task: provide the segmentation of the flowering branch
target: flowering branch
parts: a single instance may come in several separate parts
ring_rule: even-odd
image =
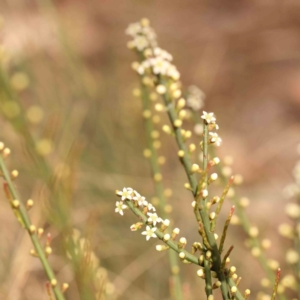
[[[35,250],[31,252],[34,256],[39,257],[57,300],[66,300],[58,284],[53,271],[48,261],[47,257],[52,251],[49,246],[44,249],[40,243],[36,228],[31,222],[25,207],[21,201],[12,181],[12,179],[8,171],[4,162],[4,158],[11,152],[8,148],[4,148],[4,144],[0,142],[0,148],[1,152],[0,157],[0,168],[3,177],[5,181],[5,192],[15,213],[17,213],[19,217],[18,219],[28,232],[29,235]],[[28,200],[27,207],[30,207],[34,204]],[[66,286],[66,284],[63,285]]]

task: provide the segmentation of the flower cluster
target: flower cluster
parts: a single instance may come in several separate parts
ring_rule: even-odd
[[[116,207],[115,212],[123,215],[123,210],[128,208],[128,203],[125,201],[131,201],[136,208],[142,208],[144,213],[147,217],[147,221],[148,225],[146,226],[146,230],[142,232],[142,235],[145,235],[148,241],[151,237],[153,238],[157,237],[155,233],[157,229],[156,225],[159,223],[165,224],[169,224],[169,220],[164,220],[157,215],[155,207],[147,201],[145,197],[140,195],[138,192],[129,187],[124,187],[122,191],[117,191],[116,194],[121,197],[121,201],[116,201]],[[134,224],[130,227],[132,231],[136,231],[138,229],[142,227],[143,223],[138,223]]]
[[[127,34],[134,38],[128,43],[128,47],[142,53],[142,54],[145,59],[140,63],[135,63],[133,66],[136,71],[141,75],[159,75],[168,77],[174,80],[178,80],[180,78],[180,74],[175,66],[171,63],[173,59],[172,55],[166,51],[158,47],[157,46],[156,35],[153,29],[149,25],[149,21],[145,19],[142,19],[141,22],[130,24],[126,31]]]

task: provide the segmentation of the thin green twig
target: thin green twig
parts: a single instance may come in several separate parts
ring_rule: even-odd
[[[35,232],[30,232],[30,228],[32,224],[28,215],[25,207],[20,200],[19,196],[12,181],[3,159],[2,155],[0,155],[0,167],[3,176],[8,185],[10,191],[12,195],[15,200],[19,200],[20,206],[19,204],[18,210],[26,229],[28,232],[31,239],[33,245],[39,258],[46,273],[48,279],[52,284],[56,281],[55,275],[49,263],[42,246],[40,243],[39,239]],[[53,291],[57,300],[66,300],[58,284],[53,284],[52,285]]]

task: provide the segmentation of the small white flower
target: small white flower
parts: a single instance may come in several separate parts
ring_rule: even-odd
[[[211,137],[210,136],[210,141],[216,145],[219,146],[221,145],[222,140],[217,133],[211,132],[209,132],[209,134]]]
[[[208,113],[204,111],[203,112],[203,113],[201,117],[203,119],[209,124],[211,123],[215,123],[216,119],[214,116],[214,113],[210,112],[212,113]]]
[[[152,213],[148,212],[147,215],[149,216],[148,221],[153,223],[153,225],[157,225],[155,224],[162,222],[162,219],[159,217],[158,216],[156,213]]]
[[[118,201],[117,200],[116,205],[115,212],[120,214],[121,215],[125,214],[123,212],[123,210],[127,208],[127,207],[121,200],[120,202]]]
[[[125,32],[126,34],[131,36],[134,37],[139,33],[141,32],[142,28],[141,24],[138,21],[137,23],[133,23],[128,26]]]
[[[167,75],[173,79],[174,80],[178,80],[180,78],[180,74],[178,70],[177,70],[175,66],[170,64],[170,66],[167,71]]]
[[[152,210],[154,213],[156,211],[155,207],[150,203],[148,203],[147,207],[150,212]]]
[[[126,199],[131,200],[132,200],[132,198],[133,190],[130,188],[126,188],[124,187],[122,191],[118,191],[117,194],[117,195],[121,196],[121,199],[122,201]]]
[[[135,37],[133,41],[134,44],[137,49],[137,50],[142,51],[149,46],[149,43],[146,37],[144,36],[139,35]]]
[[[140,195],[139,193],[135,191],[134,194],[135,194],[133,198],[131,198],[135,201],[137,201],[139,206],[144,205],[144,203],[146,200],[146,198],[145,197]]]
[[[166,60],[171,61],[173,60],[173,56],[171,54],[164,50],[162,50],[160,55],[162,55],[160,56]]]
[[[156,58],[152,58],[150,61],[150,63],[152,67],[153,73],[157,75],[159,74],[164,75],[166,74],[168,69],[170,65],[170,63],[162,58],[163,57],[158,57]]]
[[[150,226],[146,226],[146,230],[142,232],[142,235],[146,235],[146,240],[148,241],[152,236],[152,238],[156,238],[157,237],[155,233],[155,232],[157,228],[155,227],[151,228]]]

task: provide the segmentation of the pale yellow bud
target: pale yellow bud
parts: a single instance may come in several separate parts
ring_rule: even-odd
[[[186,140],[190,138],[191,138],[192,134],[193,133],[189,130],[187,130],[184,135],[184,137]]]
[[[194,144],[190,144],[189,146],[189,150],[192,154],[196,149],[196,145]]]
[[[164,190],[164,195],[167,197],[171,197],[173,193],[172,189],[169,188]]]
[[[220,159],[218,157],[214,157],[216,158],[213,158],[213,162],[215,166],[216,165],[220,163]]]
[[[255,257],[259,257],[261,253],[260,249],[257,247],[253,247],[251,250],[251,254]]]
[[[296,264],[299,260],[299,256],[298,252],[293,249],[289,249],[286,254],[286,261],[290,264]]]
[[[186,103],[185,99],[181,98],[180,98],[177,103],[177,106],[176,106],[178,110],[180,110],[185,107]]]
[[[184,157],[184,153],[185,154],[183,150],[179,150],[178,152],[178,156],[181,158]]]
[[[259,231],[257,227],[253,226],[249,228],[249,232],[248,233],[250,237],[257,237],[259,233]]]
[[[177,128],[182,126],[182,120],[178,119],[177,118],[174,122],[173,126],[174,124],[174,128],[175,126]]]
[[[187,115],[187,111],[185,110],[181,110],[178,115],[181,120],[184,120],[185,119]]]
[[[36,227],[34,225],[30,225],[29,230],[30,233],[32,234],[36,232]]]
[[[165,125],[162,127],[162,129],[165,133],[170,134],[172,133],[172,129],[169,127],[171,126]]]
[[[150,118],[152,114],[150,110],[144,110],[143,112],[143,116],[145,119],[149,119]]]
[[[269,249],[271,246],[271,241],[268,239],[263,239],[261,243],[263,249]]]
[[[172,93],[172,97],[175,98],[179,98],[180,97],[182,93],[181,90],[177,89],[178,90],[174,90]]]
[[[148,158],[151,157],[152,153],[150,149],[145,149],[143,152],[144,157]]]
[[[45,252],[48,256],[49,255],[52,253],[52,248],[48,246],[48,247],[45,248]]]
[[[156,88],[156,92],[159,94],[165,94],[167,90],[165,86],[163,85],[158,85]]]
[[[56,279],[52,279],[51,282],[51,286],[54,287],[57,285],[57,280]]]
[[[19,200],[13,200],[12,203],[13,208],[17,209],[18,208],[20,207],[20,203]]]
[[[159,103],[158,103],[156,104],[155,105],[155,110],[159,112],[161,112],[165,110],[165,106],[163,104]]]
[[[69,288],[69,284],[67,283],[63,283],[61,289],[63,293]]]
[[[134,92],[132,92],[135,97],[140,97],[141,93],[140,89],[137,88],[132,91]]]
[[[214,181],[218,179],[218,174],[217,173],[212,173],[214,174],[211,174],[210,178],[213,182]]]
[[[144,27],[149,27],[150,26],[150,22],[149,19],[145,18],[142,18],[140,22],[140,24]]]
[[[26,204],[26,208],[29,210],[34,204],[34,201],[32,199],[28,199],[30,200],[27,200]]]
[[[191,172],[192,174],[198,172],[200,169],[199,165],[195,164],[193,164],[191,168]]]
[[[151,133],[151,137],[154,139],[155,139],[159,138],[160,134],[159,131],[155,130],[154,129]]]
[[[236,174],[234,178],[234,184],[239,185],[243,183],[243,176],[239,174]]]
[[[13,170],[11,173],[12,180],[13,179],[14,179],[18,177],[19,173],[17,170]]]
[[[211,212],[209,215],[209,217],[211,220],[215,219],[216,215],[216,213],[215,212]]]
[[[12,151],[8,148],[5,148],[3,151],[3,157],[5,158],[9,156],[11,152]]]
[[[185,183],[184,186],[186,189],[190,190],[191,188],[190,184],[189,183]]]
[[[162,179],[162,174],[158,173],[157,172],[154,176],[154,180],[157,182],[161,181]]]
[[[166,204],[168,205],[165,205],[164,210],[166,213],[171,213],[173,209],[173,208],[170,204]]]
[[[240,199],[239,204],[240,206],[244,208],[248,207],[250,202],[248,198],[244,197]]]
[[[234,294],[237,292],[237,287],[236,286],[232,286],[231,289],[231,293]]]
[[[285,208],[285,211],[288,216],[294,219],[296,219],[300,217],[300,206],[298,204],[294,203],[288,203]]]

